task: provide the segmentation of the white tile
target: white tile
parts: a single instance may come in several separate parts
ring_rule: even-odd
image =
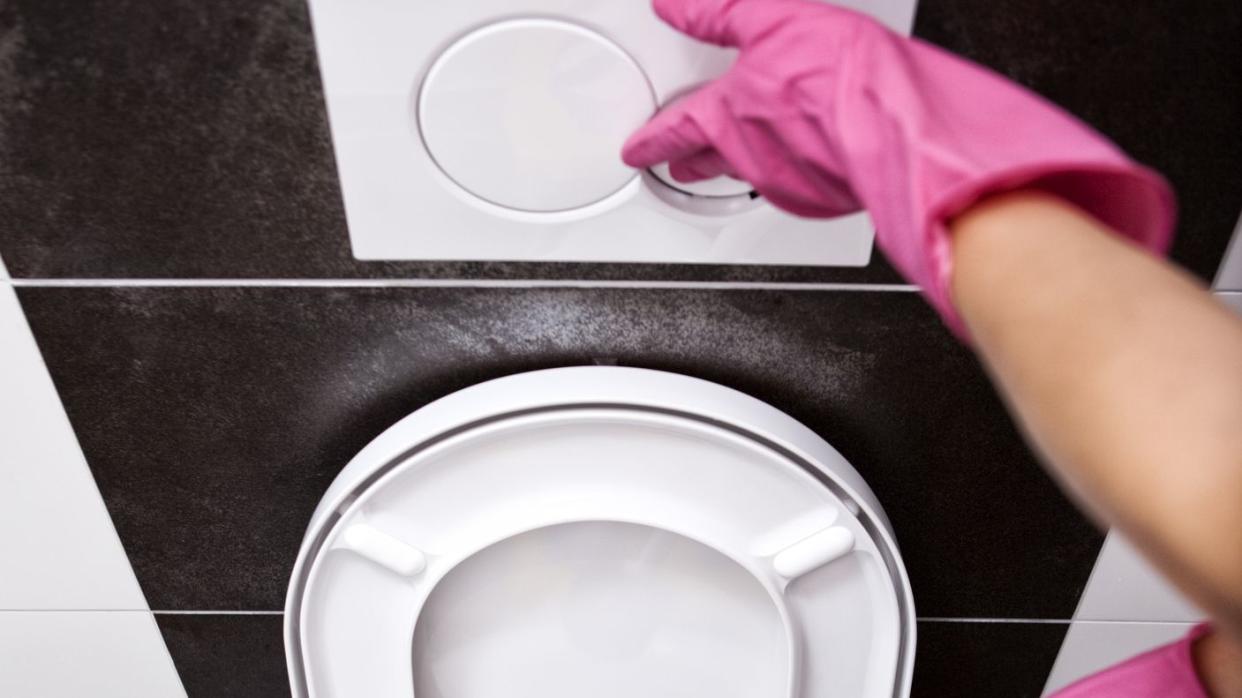
[[[1046,696],[1080,679],[1154,648],[1174,641],[1184,636],[1194,625],[1189,623],[1142,623],[1076,622],[1071,624],[1049,677],[1044,694]]]
[[[1218,293],[1217,296],[1227,305],[1240,314],[1242,314],[1242,292],[1236,292],[1234,293]]]
[[[0,612],[0,695],[17,697],[68,698],[87,696],[94,698],[178,698],[186,695],[151,614],[147,612]]]
[[[1079,604],[1073,620],[1130,621],[1172,621],[1192,622],[1202,618],[1203,614],[1196,608],[1143,559],[1130,543],[1114,530],[1108,535]]]
[[[1221,290],[1242,291],[1242,217],[1239,222],[1217,275],[1214,287]]]
[[[147,609],[146,603],[134,576],[10,284],[0,280],[0,530],[5,532],[0,538],[0,610],[25,609]]]

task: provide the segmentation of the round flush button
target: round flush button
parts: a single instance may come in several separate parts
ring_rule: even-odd
[[[500,22],[478,29],[452,44],[433,64],[423,82],[418,100],[418,126],[429,154],[445,175],[466,191],[492,204],[527,212],[565,211],[590,206],[618,192],[637,176],[618,155],[625,138],[654,112],[655,98],[643,71],[625,51],[600,34],[568,22],[549,19],[519,19]]]
[[[673,178],[670,172],[668,163],[662,163],[650,169],[651,173],[662,183],[672,188],[690,195],[708,198],[746,197],[751,195],[754,190],[748,183],[725,175],[689,183],[679,181]]]

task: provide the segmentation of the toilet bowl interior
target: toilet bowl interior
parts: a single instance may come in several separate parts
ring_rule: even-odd
[[[592,696],[608,698],[639,696],[787,696],[792,675],[790,630],[784,611],[754,575],[719,551],[678,534],[637,524],[595,521],[555,525],[520,534],[482,550],[449,572],[427,599],[416,623],[413,647],[413,678],[416,696]]]

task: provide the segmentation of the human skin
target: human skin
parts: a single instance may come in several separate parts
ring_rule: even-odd
[[[1099,523],[1121,529],[1150,561],[1211,616],[1218,630],[1198,642],[1194,652],[1205,687],[1217,698],[1242,697],[1242,321],[1185,272],[1133,245],[1069,203],[1031,189],[992,196],[950,222],[953,263],[950,292],[978,353],[1029,440],[1040,453],[1049,471]]]

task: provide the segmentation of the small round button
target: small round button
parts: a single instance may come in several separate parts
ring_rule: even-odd
[[[668,163],[662,163],[651,168],[652,175],[662,183],[674,189],[690,195],[708,198],[723,198],[749,196],[754,192],[752,186],[745,182],[725,175],[689,183],[680,182],[673,178],[669,170]]]
[[[621,190],[637,175],[620,160],[619,152],[626,137],[653,113],[656,99],[640,66],[622,49],[602,35],[569,22],[549,19],[518,19],[496,23],[474,31],[451,45],[433,64],[422,85],[418,101],[418,126],[427,150],[439,168],[463,189],[493,204],[528,212],[566,211],[594,204]]]

